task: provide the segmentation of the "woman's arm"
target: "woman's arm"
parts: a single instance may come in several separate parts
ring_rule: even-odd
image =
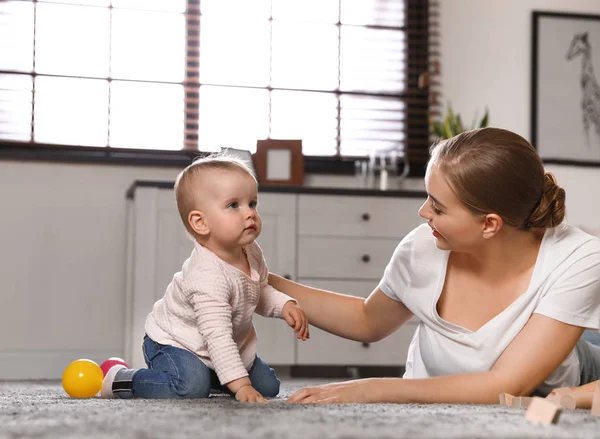
[[[600,381],[598,380],[579,386],[575,387],[568,388],[570,387],[564,388],[554,389],[551,393],[551,394],[555,394],[561,391],[561,390],[571,392],[594,392],[600,385]]]
[[[283,278],[269,272],[269,284],[297,300],[306,314],[310,324],[333,334],[349,339],[364,342],[374,342],[380,340],[390,334],[412,317],[412,314],[402,303],[389,298],[379,288],[375,289],[367,299],[334,293],[305,286]]]
[[[503,353],[489,372],[452,375],[421,379],[406,379],[392,378],[359,380],[311,388],[302,389],[291,396],[288,402],[313,403],[387,402],[392,403],[498,403],[498,395],[505,392],[514,395],[529,395],[553,373],[572,350],[583,332],[583,328],[566,324],[542,315],[534,314],[524,328]]]

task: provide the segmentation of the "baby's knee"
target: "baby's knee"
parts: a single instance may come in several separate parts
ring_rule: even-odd
[[[255,389],[265,397],[275,397],[279,394],[280,388],[280,380],[274,375],[268,379],[260,383],[260,388]]]
[[[179,382],[176,386],[176,393],[179,398],[185,399],[208,398],[210,393],[210,385],[205,383],[185,383]]]
[[[211,386],[210,375],[199,371],[199,373],[189,374],[179,377],[173,377],[172,382],[172,387],[175,394],[177,395],[176,398],[186,399],[199,398],[208,398],[210,393]]]

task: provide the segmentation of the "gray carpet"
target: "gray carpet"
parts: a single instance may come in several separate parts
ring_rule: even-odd
[[[397,405],[393,404],[306,406],[284,404],[283,399],[306,382],[286,380],[280,396],[266,405],[238,403],[226,396],[218,396],[205,400],[170,401],[146,400],[104,400],[97,398],[78,400],[69,398],[58,383],[0,383],[0,438],[201,438],[283,438],[287,439],[338,438],[500,438],[569,438],[600,437],[600,418],[589,416],[589,411],[579,410],[564,412],[557,425],[545,426],[530,424],[524,418],[524,410],[497,406],[453,405]]]

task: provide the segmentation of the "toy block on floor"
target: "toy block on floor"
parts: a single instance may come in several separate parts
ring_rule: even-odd
[[[555,395],[567,394],[572,392],[573,391],[572,388],[566,387],[562,387],[560,388],[556,388],[552,390],[548,396]]]
[[[533,397],[526,412],[525,419],[531,422],[536,423],[546,424],[548,425],[557,423],[561,412],[561,409],[554,403],[546,399],[538,397]]]
[[[513,407],[524,408],[528,408],[530,404],[533,399],[532,397],[515,397],[513,400]]]
[[[499,403],[500,405],[512,407],[514,402],[515,397],[513,395],[506,393],[502,393],[500,394],[499,395]]]
[[[568,387],[564,387],[562,388],[557,388],[552,390],[551,393],[546,396],[546,399],[552,402],[558,406],[560,406],[560,401],[562,396],[565,395],[572,393],[572,389]]]
[[[548,394],[545,399],[555,404],[555,405],[560,406],[560,399],[562,395],[556,394]]]
[[[590,392],[570,392],[572,393],[563,394],[559,396],[559,406],[564,409],[572,409],[581,408],[588,409],[592,407],[594,393]]]
[[[519,408],[528,408],[529,405],[532,399],[531,397],[523,397],[515,396],[507,393],[503,393],[499,395],[499,404],[505,406]]]

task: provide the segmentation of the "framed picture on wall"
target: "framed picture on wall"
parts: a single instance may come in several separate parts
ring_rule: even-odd
[[[600,73],[600,15],[588,15],[538,11],[534,11],[532,18],[532,65],[531,142],[537,149],[545,163],[569,164],[587,166],[600,166],[600,87],[596,75]]]
[[[258,179],[260,184],[271,185],[286,185],[301,186],[303,183],[304,169],[304,163],[302,151],[302,140],[265,139],[267,140],[257,140],[257,149],[254,155],[254,162]]]

